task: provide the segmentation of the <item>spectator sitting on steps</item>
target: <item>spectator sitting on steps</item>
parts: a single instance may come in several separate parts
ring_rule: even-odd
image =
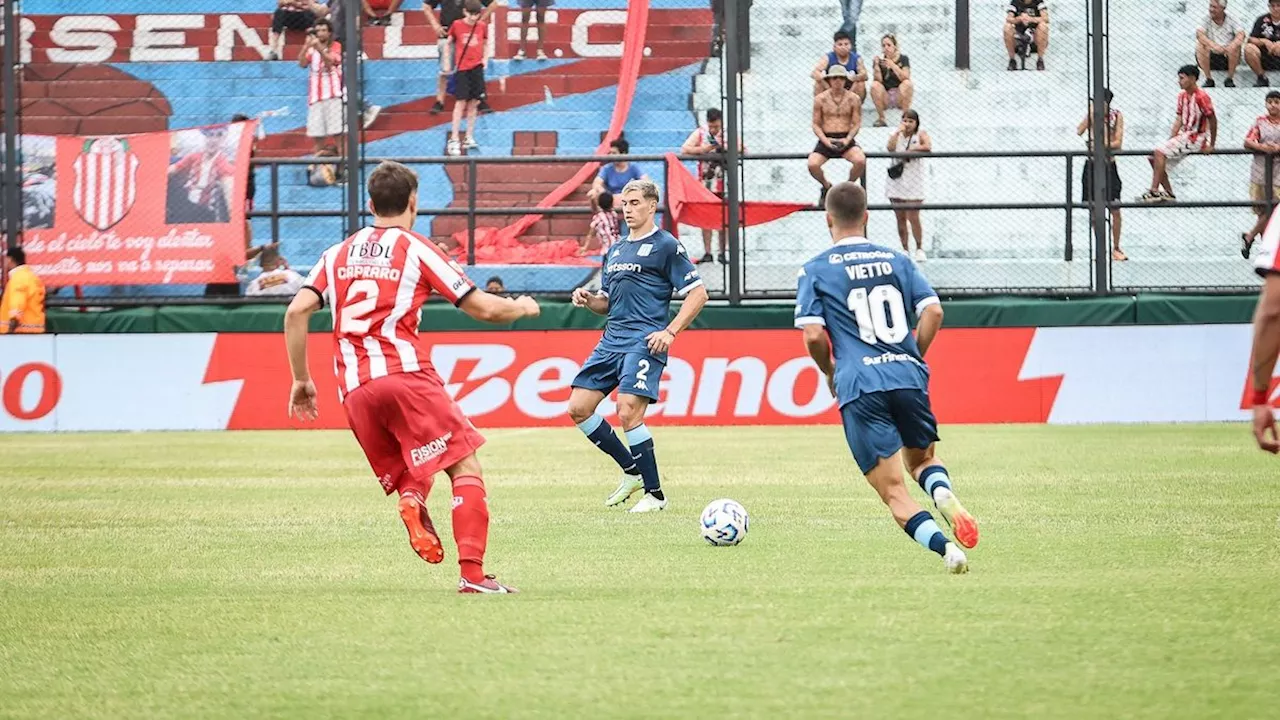
[[[825,72],[829,88],[813,99],[812,128],[818,139],[817,144],[808,157],[808,167],[810,174],[822,185],[818,206],[823,206],[831,184],[826,178],[823,167],[828,160],[842,158],[851,163],[849,178],[851,182],[860,182],[866,162],[866,156],[856,143],[856,136],[861,126],[861,109],[856,95],[847,89],[848,73],[844,66],[834,65]]]
[[[363,12],[369,26],[385,26],[390,24],[392,15],[399,10],[402,0],[361,0]]]
[[[1268,0],[1269,12],[1258,17],[1255,22],[1247,44],[1244,48],[1245,60],[1256,75],[1255,87],[1263,87],[1271,85],[1266,73],[1280,69],[1280,0]]]
[[[283,55],[286,29],[305,33],[311,29],[317,19],[326,17],[328,13],[327,6],[316,3],[312,0],[278,0],[276,9],[273,14],[271,30],[269,36],[269,60],[279,60]]]
[[[1183,158],[1196,153],[1211,154],[1216,144],[1218,122],[1212,100],[1208,94],[1196,84],[1200,73],[1195,65],[1186,65],[1178,70],[1178,80],[1181,91],[1178,96],[1176,110],[1177,114],[1169,138],[1155,148],[1151,161],[1153,172],[1150,190],[1138,199],[1143,202],[1170,202],[1175,200],[1168,171]]]
[[[1045,56],[1049,42],[1049,12],[1045,0],[1010,0],[1007,10],[1003,33],[1009,60],[1007,70],[1012,71],[1018,70],[1018,64],[1014,55],[1018,55],[1019,38],[1029,37],[1034,43],[1026,46],[1028,55],[1032,50],[1037,53],[1036,71],[1045,71]]]
[[[629,181],[647,179],[638,168],[625,160],[615,162],[602,165],[587,194],[594,212],[600,209],[597,199],[602,192],[607,192],[618,196]],[[628,141],[620,137],[610,143],[609,155],[627,155],[630,149]]]
[[[843,31],[837,31],[833,36],[833,50],[827,53],[810,74],[814,81],[814,94],[818,95],[826,91],[829,85],[827,72],[834,66],[842,66],[847,72],[848,80],[846,84],[858,98],[859,105],[866,100],[867,92],[866,83],[868,76],[861,58],[854,49],[852,40],[849,34]]]
[[[1226,14],[1226,0],[1210,0],[1208,14],[1196,32],[1196,53],[1197,63],[1205,79],[1202,87],[1213,88],[1216,84],[1212,76],[1213,71],[1225,71],[1227,76],[1224,82],[1224,87],[1235,87],[1234,75],[1241,58],[1241,52],[1245,39],[1244,29],[1238,21]]]
[[[874,127],[887,127],[885,112],[887,108],[893,107],[905,112],[910,110],[914,91],[909,58],[900,52],[897,37],[893,34],[887,34],[882,37],[881,45],[883,54],[875,58],[873,62],[875,77],[871,91],[877,115]]]
[[[245,294],[250,297],[273,296],[286,296],[291,297],[299,291],[305,283],[305,279],[297,272],[289,268],[287,261],[280,255],[276,245],[271,245],[264,249],[259,258],[262,273],[247,285]]]

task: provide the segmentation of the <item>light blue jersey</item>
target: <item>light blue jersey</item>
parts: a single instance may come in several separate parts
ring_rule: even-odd
[[[629,237],[613,245],[605,256],[603,266],[602,291],[610,298],[606,329],[598,347],[601,351],[647,353],[646,336],[667,326],[672,292],[683,295],[703,283],[697,269],[679,241],[668,232],[655,227],[653,231],[641,237]]]
[[[865,394],[895,390],[916,390],[927,392],[929,372],[912,332],[922,309],[939,301],[936,293],[909,258],[903,254],[868,242],[864,237],[845,238],[806,263],[799,272],[795,316],[795,326],[824,325],[830,337],[836,362],[835,386],[838,403],[842,407]]]

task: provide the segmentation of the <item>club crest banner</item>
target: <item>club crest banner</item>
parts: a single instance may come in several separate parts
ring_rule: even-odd
[[[21,139],[23,176],[23,244],[28,261],[47,285],[198,284],[235,281],[235,266],[245,263],[245,201],[255,121],[145,134],[93,137],[71,136],[25,136]]]

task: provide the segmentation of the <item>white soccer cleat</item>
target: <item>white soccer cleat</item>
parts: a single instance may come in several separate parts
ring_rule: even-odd
[[[927,262],[927,256],[923,248],[917,248],[914,253],[913,258],[917,264]]]
[[[647,493],[628,511],[632,513],[642,513],[665,510],[667,503],[666,499],[660,500]]]
[[[934,501],[935,505],[946,521],[950,525],[958,544],[967,549],[971,549],[977,545],[979,540],[979,532],[977,520],[961,505],[959,500],[951,490],[944,488],[936,488],[934,495]]]
[[[967,561],[967,557],[962,550],[953,543],[948,542],[945,548],[944,562],[949,573],[954,574],[965,574],[970,570]]]
[[[605,500],[605,507],[613,507],[621,504],[625,502],[636,493],[643,489],[643,481],[639,475],[635,475],[625,474],[619,485],[611,495]]]

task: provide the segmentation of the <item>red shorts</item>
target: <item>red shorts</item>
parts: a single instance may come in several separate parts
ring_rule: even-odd
[[[389,494],[395,490],[406,472],[424,481],[472,454],[484,443],[484,438],[447,393],[440,379],[433,369],[428,368],[417,372],[393,374],[364,384],[346,396],[344,404],[349,424],[385,492]]]

